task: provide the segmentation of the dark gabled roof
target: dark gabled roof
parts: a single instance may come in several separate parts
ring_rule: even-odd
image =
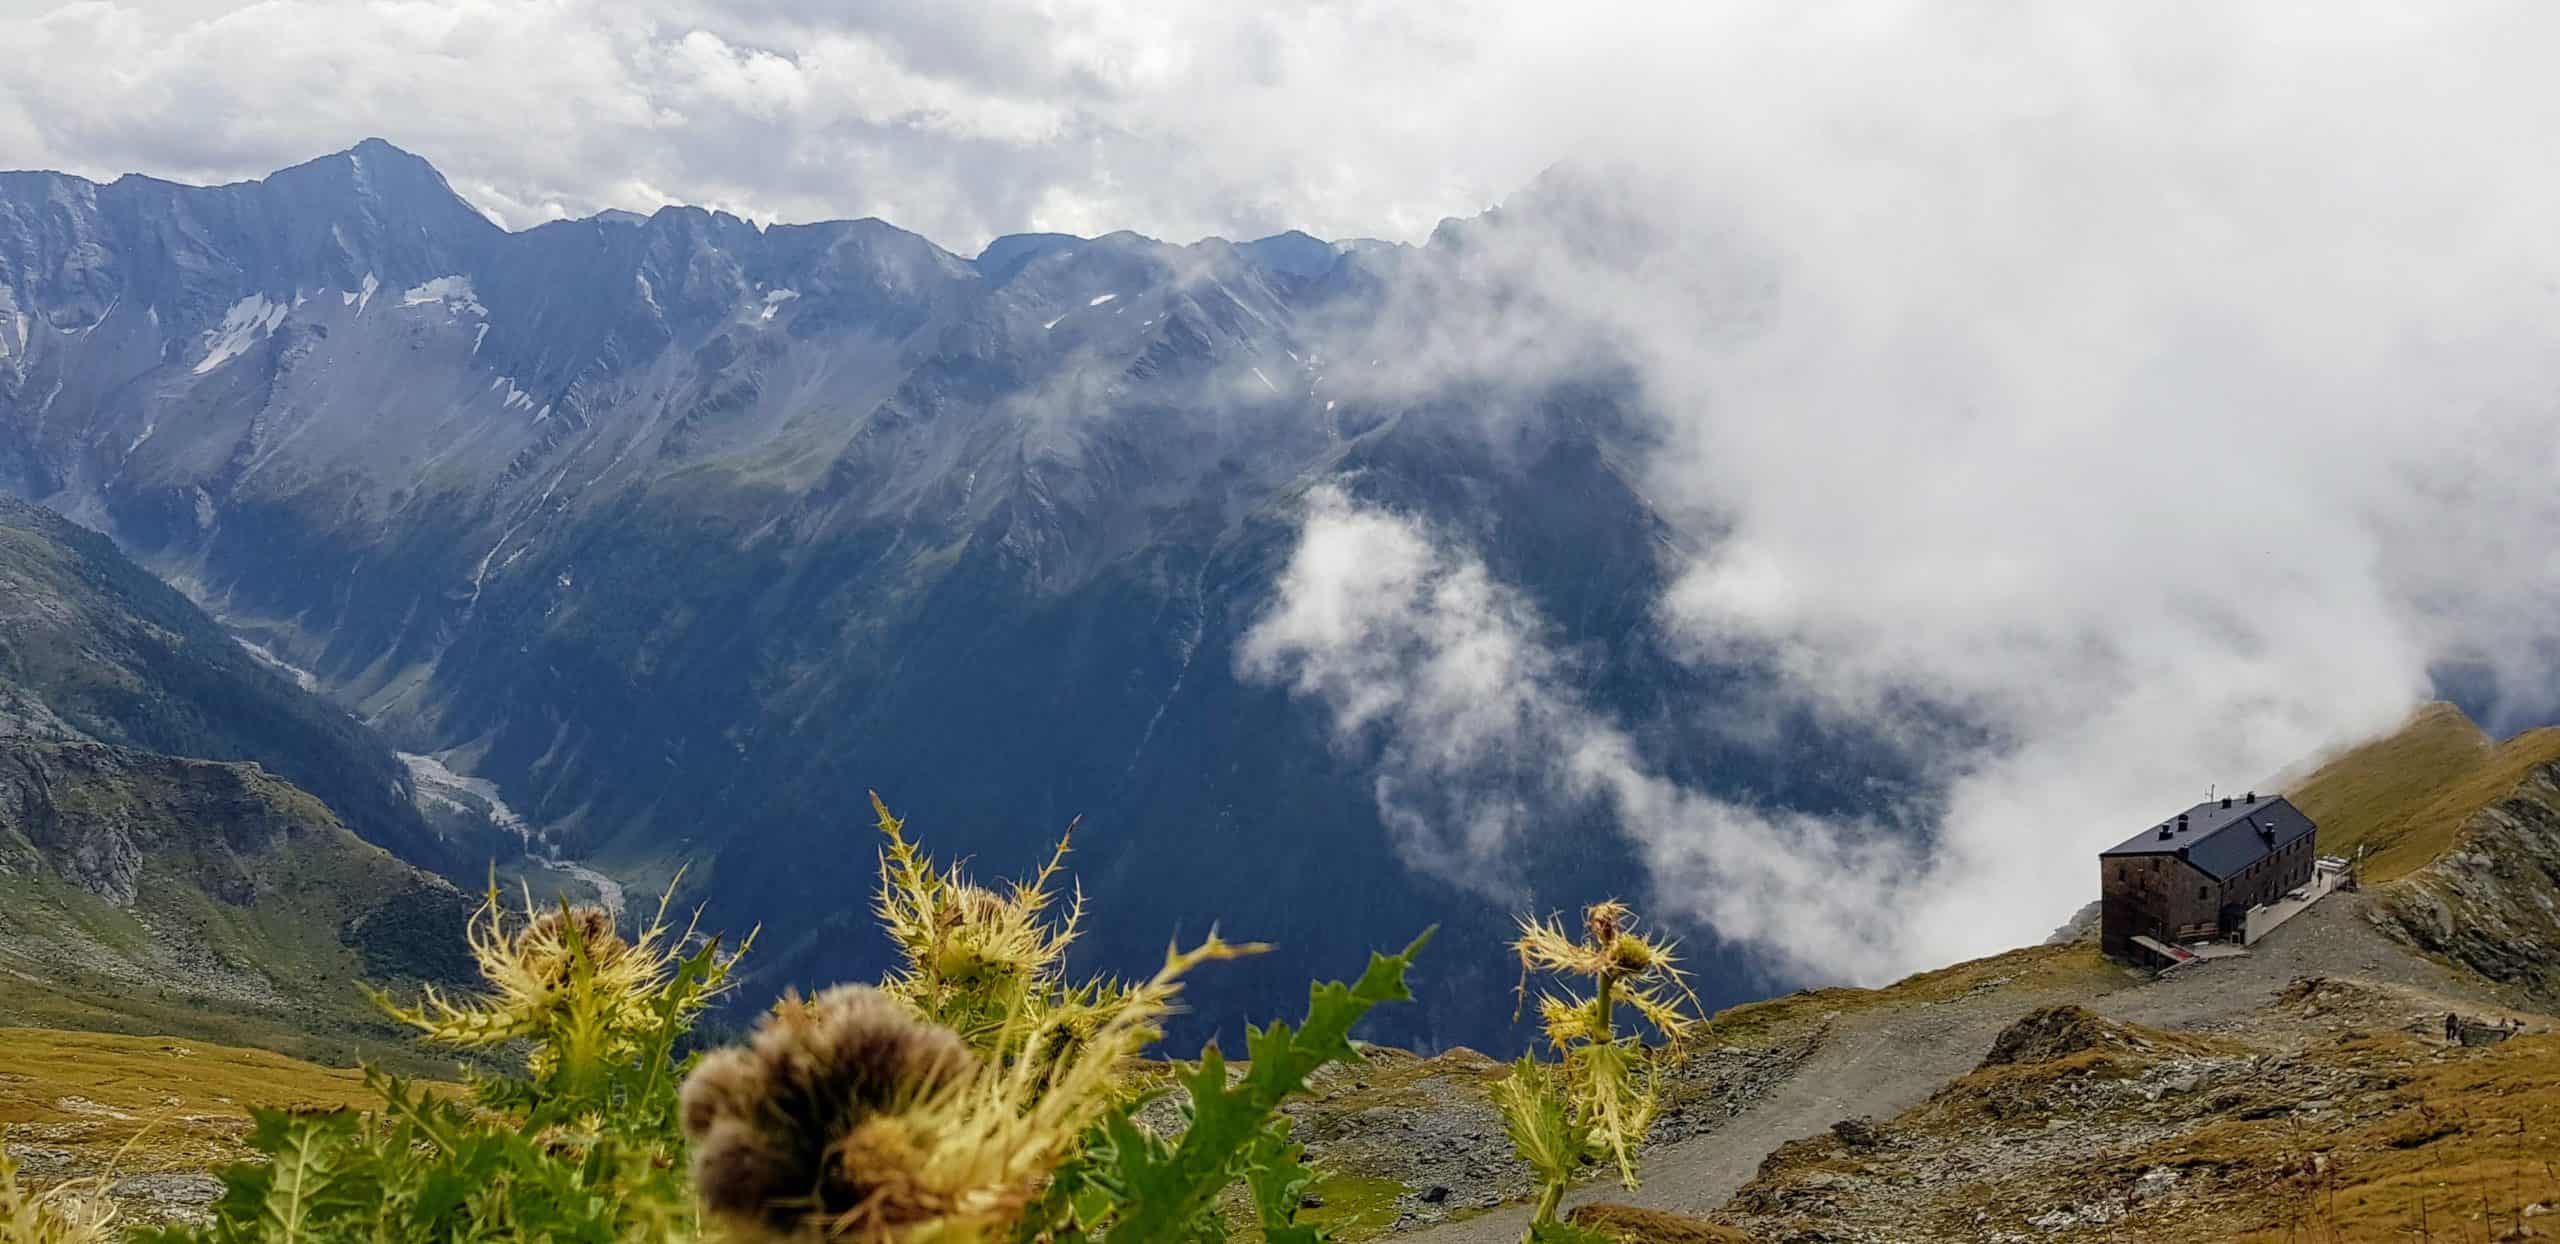
[[[2198,804],[2184,812],[2185,829],[2177,829],[2181,818],[2173,816],[2101,853],[2102,857],[2171,856],[2184,859],[2214,879],[2226,880],[2269,855],[2316,831],[2314,823],[2283,797],[2259,797],[2254,800],[2233,798],[2227,807],[2219,800]],[[2167,839],[2160,837],[2163,826],[2172,831]]]

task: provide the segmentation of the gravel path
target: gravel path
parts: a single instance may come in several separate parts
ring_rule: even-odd
[[[2133,985],[2093,997],[2083,988],[2003,990],[1936,1003],[1842,1015],[1832,1038],[1798,1073],[1710,1135],[1653,1149],[1644,1167],[1645,1187],[1632,1195],[1609,1182],[1591,1184],[1568,1196],[1567,1205],[1600,1199],[1699,1215],[1718,1209],[1750,1178],[1765,1155],[1784,1141],[1818,1134],[1845,1117],[1889,1118],[1922,1102],[1948,1080],[1972,1070],[2000,1031],[2037,1006],[2074,1001],[2113,1018],[2164,1028],[2209,1029],[2257,1011],[2296,978],[2318,975],[2359,978],[2463,997],[2486,998],[2484,992],[2388,940],[2364,918],[2366,896],[2339,893],[2292,920],[2242,957],[2190,966],[2164,980]],[[1393,1237],[1416,1244],[1514,1244],[1526,1226],[1527,1208],[1514,1204],[1465,1221],[1441,1224]]]

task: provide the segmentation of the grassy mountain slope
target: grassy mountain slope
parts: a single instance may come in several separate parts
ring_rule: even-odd
[[[461,859],[419,816],[407,770],[386,744],[340,710],[305,692],[253,657],[184,596],[122,556],[106,538],[34,506],[0,497],[0,733],[92,740],[152,753],[254,762],[312,792],[366,839],[429,866],[457,864]]]
[[[2324,853],[2363,857],[2363,878],[2370,884],[2403,878],[2445,855],[2481,810],[2512,795],[2535,771],[2560,760],[2560,729],[2535,729],[2500,743],[2491,739],[2453,705],[2438,702],[2420,710],[2399,730],[2338,755],[2292,786],[2290,797],[2319,824]]]
[[[250,764],[174,758],[98,744],[0,737],[0,1022],[59,1024],[248,1041],[342,1062],[376,1048],[394,1034],[363,1001],[358,981],[449,980],[469,972],[458,935],[470,901],[451,885],[356,837],[314,797]]]
[[[2547,1006],[2560,1002],[2560,832],[2560,729],[2536,729],[2495,744],[2450,704],[2423,708],[2400,731],[2347,752],[2322,766],[2296,787],[2296,801],[2320,823],[2323,851],[2363,857],[2363,880],[2377,891],[2379,919],[2396,937],[2516,992],[2519,999]]]

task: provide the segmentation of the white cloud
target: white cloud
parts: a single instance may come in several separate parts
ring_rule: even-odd
[[[1323,232],[1418,235],[1448,211],[1476,209],[1550,157],[1526,149],[1463,179],[1444,123],[1460,115],[1425,83],[1469,70],[1476,41],[1456,35],[1494,10],[1476,3],[1418,18],[1377,0],[1265,15],[1225,5],[1144,5],[1114,0],[994,0],[985,4],[747,5],[708,0],[261,0],[257,3],[5,0],[17,70],[0,82],[0,135],[24,132],[0,160],[104,176],[139,170],[189,180],[243,179],[378,134],[435,160],[455,183],[511,226],[606,207],[655,208],[641,190],[772,220],[881,215],[963,251],[1005,231],[1139,229],[1179,239],[1307,227]],[[1402,167],[1393,187],[1374,177],[1387,164]]]
[[[1619,823],[1668,881],[1696,875],[1806,877],[1810,906],[1762,913],[1701,899],[1697,914],[1729,935],[1773,939],[1829,975],[1919,967],[2032,939],[2095,893],[2093,851],[2206,790],[2255,784],[2310,753],[2392,725],[2455,663],[2486,672],[2504,725],[2548,718],[2560,701],[2549,619],[2560,600],[2560,353],[2549,341],[2560,307],[2560,180],[2519,157],[2560,110],[2560,90],[2515,43],[2547,10],[2462,5],[2404,17],[2362,9],[2299,17],[2218,5],[2110,11],[1989,5],[1719,12],[1726,37],[1632,58],[1561,110],[1594,129],[1567,195],[1600,199],[1560,236],[1510,229],[1475,262],[1478,279],[1535,293],[1538,312],[1477,319],[1463,305],[1407,326],[1410,374],[1488,378],[1513,391],[1603,341],[1630,360],[1652,423],[1642,483],[1674,520],[1710,538],[1661,604],[1665,629],[1697,657],[1773,666],[1796,703],[1902,743],[1946,791],[1893,817],[1933,845],[1919,862],[1872,854],[1868,826],[1746,815],[1626,765],[1555,763],[1554,775],[1610,792]],[[1879,913],[1863,923],[1818,900],[1833,884]],[[1787,851],[1772,856],[1723,824],[1776,830]]]
[[[1328,706],[1339,742],[1373,758],[1376,802],[1404,859],[1417,869],[1498,900],[1520,904],[1530,895],[1513,857],[1523,836],[1554,830],[1557,809],[1596,801],[1628,828],[1651,873],[1653,911],[1705,925],[1760,952],[1765,965],[1798,973],[1876,977],[1905,965],[1895,946],[1913,898],[1938,868],[1905,834],[1870,824],[1843,825],[1731,803],[1666,779],[1647,766],[1627,732],[1587,704],[1534,607],[1470,555],[1447,547],[1415,520],[1355,504],[1337,487],[1312,492],[1299,539],[1269,612],[1251,630],[1239,658],[1246,676],[1284,683]]]

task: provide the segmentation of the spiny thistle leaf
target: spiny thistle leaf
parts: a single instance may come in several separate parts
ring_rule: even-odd
[[[1272,1118],[1252,1139],[1244,1155],[1247,1185],[1267,1241],[1292,1228],[1307,1185],[1312,1181],[1312,1174],[1304,1163],[1305,1148],[1289,1139],[1290,1122],[1284,1115]]]
[[[1575,1119],[1545,1066],[1526,1054],[1513,1065],[1509,1075],[1492,1083],[1488,1091],[1516,1151],[1545,1183],[1570,1183],[1589,1149],[1589,1133]]]
[[[1348,1036],[1354,1025],[1379,1003],[1411,999],[1405,972],[1431,935],[1428,931],[1397,955],[1376,954],[1356,984],[1333,982],[1313,986],[1305,1022],[1293,1030],[1285,1022],[1247,1032],[1251,1067],[1230,1086],[1224,1061],[1214,1044],[1203,1052],[1199,1068],[1183,1081],[1191,1096],[1191,1123],[1170,1155],[1146,1149],[1120,1151],[1116,1180],[1129,1198],[1129,1208],[1106,1238],[1123,1244],[1178,1239],[1180,1226],[1193,1220],[1235,1176],[1237,1164],[1285,1099],[1305,1090],[1307,1078],[1328,1063],[1361,1061]]]
[[[345,1111],[299,1116],[268,1110],[255,1110],[252,1146],[270,1155],[271,1161],[257,1180],[244,1180],[231,1186],[232,1195],[254,1195],[258,1238],[277,1244],[299,1244],[320,1237],[329,1218],[361,1210],[371,1189],[345,1151],[358,1128],[358,1115]]]

